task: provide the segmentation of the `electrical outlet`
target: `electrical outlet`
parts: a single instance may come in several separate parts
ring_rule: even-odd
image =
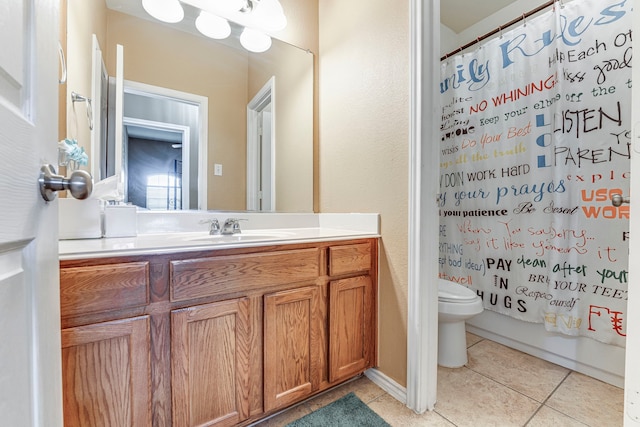
[[[214,175],[217,176],[222,176],[222,165],[220,164],[214,164]]]

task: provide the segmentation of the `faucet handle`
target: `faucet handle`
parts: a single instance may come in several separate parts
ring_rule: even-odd
[[[210,224],[209,234],[212,235],[220,234],[221,231],[220,224],[217,218],[211,218],[213,219],[202,220],[198,223],[203,224]]]
[[[241,221],[247,221],[247,219],[237,218],[227,218],[224,223],[223,227],[222,234],[234,234],[241,233],[241,231],[239,223]]]

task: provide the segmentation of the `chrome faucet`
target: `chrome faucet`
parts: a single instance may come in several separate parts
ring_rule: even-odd
[[[201,224],[208,224],[210,225],[209,234],[212,235],[217,235],[221,234],[221,230],[219,221],[215,218],[211,219],[205,220],[200,221]]]
[[[245,219],[227,218],[223,224],[221,234],[224,235],[228,235],[241,233],[239,222],[240,221],[247,220]]]

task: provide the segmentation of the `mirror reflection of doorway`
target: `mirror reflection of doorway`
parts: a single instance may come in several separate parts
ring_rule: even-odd
[[[116,125],[115,120],[109,120],[109,140],[105,152],[107,177],[122,170],[125,201],[150,210],[153,205],[160,209],[205,209],[207,205],[206,161],[208,148],[207,129],[208,101],[206,97],[130,81],[124,81],[122,124],[122,138],[117,138]],[[134,139],[162,141],[165,145],[164,149],[153,150],[158,163],[173,163],[161,173],[168,177],[164,185],[148,183],[146,176],[141,176],[140,172],[150,169],[129,166],[129,150],[137,146],[128,147],[131,137],[140,148],[142,143],[137,143]],[[146,193],[142,194],[142,188],[165,187],[175,188],[175,194],[162,202],[157,198],[150,204],[146,203]],[[109,101],[109,117],[115,117],[115,103]],[[109,99],[115,99],[115,85],[110,84]],[[169,171],[174,170],[179,178],[169,178]],[[149,146],[145,153],[146,162],[150,162]],[[167,157],[160,161],[161,151]],[[176,158],[176,151],[180,152],[180,159]],[[118,157],[122,159],[118,168]]]
[[[254,211],[271,212],[275,211],[276,202],[275,197],[275,145],[275,77],[272,77],[253,98],[248,104],[247,109],[247,210]]]
[[[128,178],[125,190],[126,200],[134,205],[151,210],[179,210],[189,205],[189,177],[183,177],[183,173],[189,169],[189,127],[137,120],[135,121],[125,119],[125,129],[123,141],[123,149]]]

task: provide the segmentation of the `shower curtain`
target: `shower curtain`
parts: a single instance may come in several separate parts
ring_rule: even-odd
[[[564,5],[557,3],[552,9],[487,42],[475,46],[473,51],[445,59],[441,66],[440,191],[438,197],[440,220],[440,278],[466,285],[481,297],[485,308],[526,321],[542,323],[547,330],[565,334],[587,336],[609,344],[624,346],[628,273],[629,205],[612,206],[611,196],[629,194],[630,157],[633,150],[631,130],[631,0],[579,0]]]

